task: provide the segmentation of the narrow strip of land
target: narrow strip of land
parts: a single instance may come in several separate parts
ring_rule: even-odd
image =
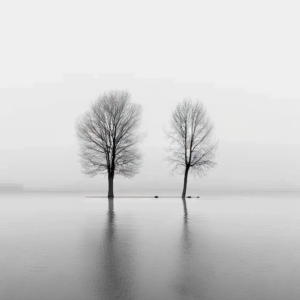
[[[114,196],[114,198],[181,198],[183,197],[175,196]],[[108,196],[85,196],[85,198],[108,198]],[[198,196],[193,196],[195,197],[189,196],[185,197],[188,198],[201,198]]]

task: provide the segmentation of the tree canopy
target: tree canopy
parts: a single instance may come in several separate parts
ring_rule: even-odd
[[[114,90],[100,96],[95,102],[91,103],[90,109],[76,120],[75,126],[80,147],[79,154],[83,172],[92,177],[98,174],[106,174],[113,180],[115,174],[127,177],[132,177],[138,173],[141,162],[142,156],[137,146],[142,139],[142,134],[138,131],[140,126],[142,111],[141,105],[130,102],[131,97],[128,91],[120,91]]]

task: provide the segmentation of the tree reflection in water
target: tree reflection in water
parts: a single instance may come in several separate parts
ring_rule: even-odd
[[[134,280],[133,276],[134,272],[134,266],[132,260],[131,237],[127,239],[126,232],[118,232],[120,231],[116,223],[116,215],[114,211],[114,202],[113,198],[109,198],[108,203],[108,207],[107,218],[102,246],[102,251],[100,252],[101,260],[101,264],[99,267],[100,276],[98,294],[96,299],[107,300],[117,299],[132,300],[136,298],[133,294]]]
[[[202,295],[200,293],[199,281],[197,277],[201,271],[195,268],[195,263],[192,258],[195,257],[195,253],[193,253],[196,249],[194,244],[192,232],[189,227],[189,221],[190,223],[187,207],[186,199],[182,197],[184,215],[183,220],[182,232],[179,244],[178,270],[176,273],[177,275],[174,281],[173,287],[176,294],[176,299],[202,299]],[[197,254],[201,256],[201,253]]]

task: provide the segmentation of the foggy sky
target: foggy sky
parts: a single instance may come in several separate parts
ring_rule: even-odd
[[[162,161],[165,143],[162,127],[167,125],[172,109],[185,97],[198,98],[203,101],[216,127],[216,136],[220,139],[219,165],[209,172],[207,177],[197,180],[190,176],[188,188],[196,190],[281,189],[288,190],[299,189],[300,101],[300,46],[298,40],[300,24],[298,0],[278,1],[263,0],[247,2],[234,0],[224,1],[173,1],[165,0],[144,2],[134,1],[76,1],[64,0],[47,2],[34,0],[23,0],[1,2],[0,20],[0,183],[21,183],[27,189],[71,190],[98,189],[107,191],[106,178],[97,177],[90,180],[80,173],[74,127],[76,117],[88,109],[91,101],[95,100],[100,94],[113,88],[130,90],[133,102],[141,103],[144,109],[143,128],[148,134],[142,148],[145,154],[143,167],[133,181],[116,178],[116,192],[120,187],[146,189],[165,188],[181,191],[183,176],[170,176],[167,165]]]
[[[190,175],[188,188],[195,191],[212,190],[236,191],[245,190],[299,190],[299,175],[300,165],[298,157],[300,148],[299,124],[300,116],[300,104],[298,100],[274,99],[264,95],[246,93],[242,90],[226,89],[218,89],[211,85],[180,83],[165,79],[137,79],[130,75],[103,75],[96,76],[90,75],[67,75],[63,83],[49,84],[36,84],[33,88],[21,89],[0,89],[1,111],[0,181],[20,183],[24,185],[25,190],[58,190],[75,191],[98,190],[105,193],[107,186],[107,179],[101,176],[91,179],[81,173],[77,153],[77,141],[75,137],[74,123],[77,116],[89,109],[90,102],[95,100],[102,92],[114,88],[126,88],[132,93],[132,101],[143,105],[143,119],[142,130],[147,131],[147,137],[142,145],[144,156],[144,162],[139,175],[131,180],[116,177],[115,191],[147,189],[152,191],[166,189],[181,192],[183,177],[179,175],[172,176],[167,165],[163,160],[164,148],[167,144],[163,131],[163,126],[167,126],[172,111],[178,102],[185,97],[198,98],[202,100],[215,124],[216,136],[220,141],[218,156],[218,166],[210,171],[206,178],[195,179]]]
[[[299,74],[300,65],[298,36],[300,27],[299,10],[299,2],[295,0],[278,1],[264,0],[243,1],[229,0],[195,1],[191,0],[183,1],[157,0],[142,2],[134,0],[125,1],[99,1],[93,0],[81,1],[62,0],[44,1],[31,0],[1,1],[0,20],[0,41],[1,45],[0,66],[0,87],[29,87],[38,82],[60,82],[66,73],[134,73],[136,77],[153,78],[174,78],[179,81],[210,83],[222,88],[242,88],[249,92],[262,93],[281,98],[300,98]]]

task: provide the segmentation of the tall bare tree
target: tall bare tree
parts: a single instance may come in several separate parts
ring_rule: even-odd
[[[170,142],[167,152],[166,159],[173,168],[173,172],[178,171],[184,175],[184,182],[182,194],[182,197],[185,198],[189,171],[195,175],[205,175],[208,170],[216,165],[215,156],[218,143],[214,138],[213,132],[214,126],[207,114],[207,110],[199,100],[193,101],[190,99],[184,99],[183,102],[179,103],[173,112],[171,116],[169,129],[165,130],[166,135]]]
[[[98,174],[108,174],[108,197],[114,197],[113,185],[114,175],[120,175],[127,177],[132,177],[137,174],[141,161],[142,156],[137,146],[142,139],[142,134],[138,131],[140,126],[142,110],[141,105],[132,103],[130,95],[128,91],[122,91],[114,90],[100,96],[96,101],[91,103],[90,110],[77,118],[75,126],[80,147],[79,154],[83,173],[93,177]]]

